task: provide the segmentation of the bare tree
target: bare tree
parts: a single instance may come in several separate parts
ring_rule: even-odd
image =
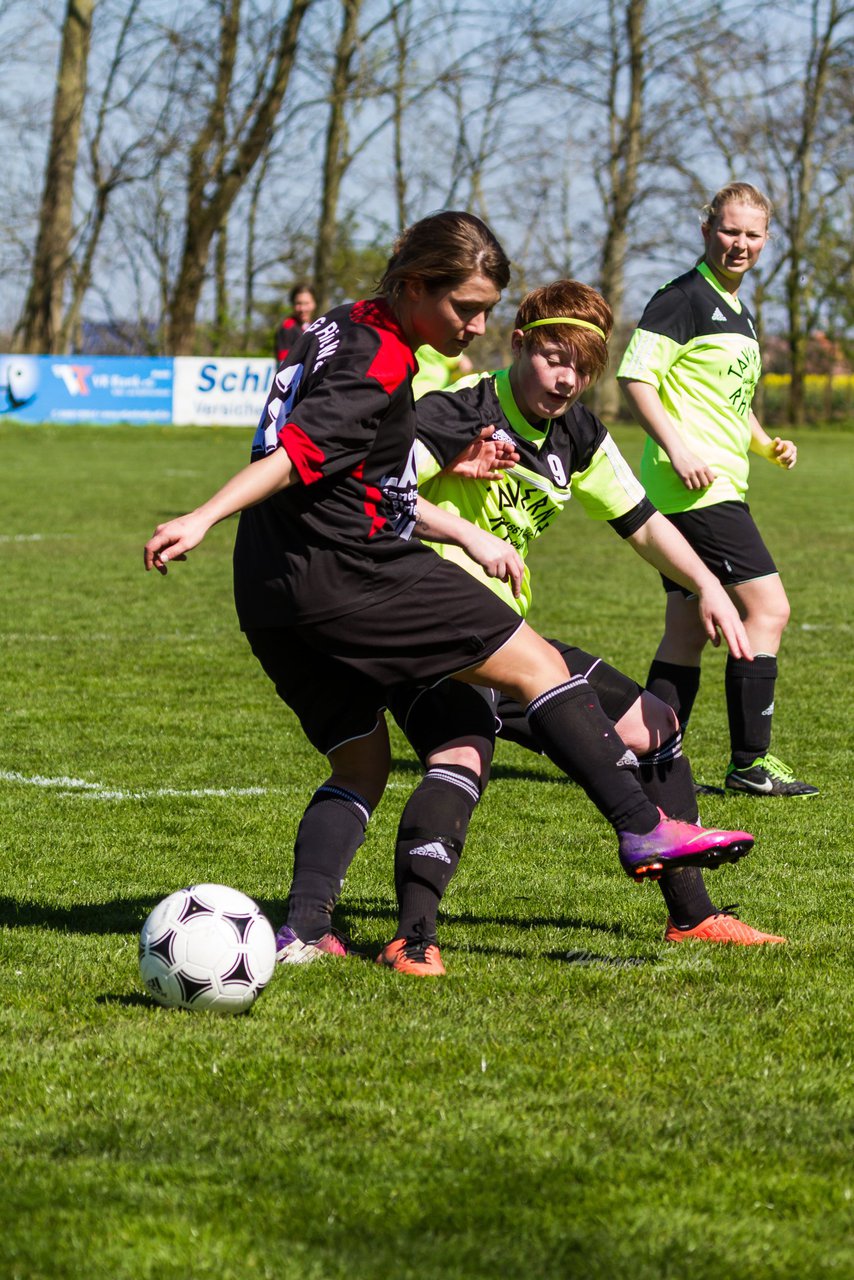
[[[821,123],[834,63],[843,58],[849,69],[854,42],[850,30],[844,35],[844,25],[854,13],[854,7],[832,0],[826,5],[820,0],[810,0],[810,32],[799,113],[800,125],[795,134],[792,161],[786,168],[787,200],[784,214],[788,239],[785,291],[788,320],[791,373],[789,414],[792,424],[803,424],[806,416],[804,392],[809,325],[805,323],[808,306],[806,265],[811,225],[823,218],[826,198],[817,179],[823,158],[822,151],[839,145],[839,136],[831,137]]]
[[[725,162],[724,178],[750,178],[769,192],[775,207],[772,242],[753,275],[755,308],[782,306],[789,355],[790,385],[788,417],[795,425],[805,422],[805,381],[810,333],[820,314],[822,285],[816,263],[826,260],[825,243],[835,222],[831,209],[852,178],[852,66],[854,5],[837,0],[801,0],[780,10],[780,22],[757,32],[747,46],[736,30],[718,40],[720,70],[713,82],[703,74],[698,58],[696,100],[704,104],[706,129],[712,148]],[[850,276],[841,288],[851,291]]]
[[[644,104],[646,37],[644,27],[646,0],[626,0],[619,15],[614,4],[610,3],[611,55],[607,83],[608,143],[606,163],[600,171],[600,187],[605,211],[605,233],[600,262],[600,286],[614,314],[615,329],[619,331],[622,319],[625,282],[625,267],[631,215],[638,196],[639,174],[643,143],[642,127]],[[599,411],[610,417],[617,415],[618,401],[615,379],[611,378],[602,382],[598,403]],[[628,83],[625,108],[621,108],[619,95],[624,64],[627,70]],[[624,46],[620,38],[620,25],[625,29]]]
[[[359,41],[358,24],[362,0],[342,0],[342,23],[336,47],[331,78],[329,100],[330,107],[324,152],[321,207],[317,233],[314,263],[314,282],[318,304],[321,311],[328,306],[331,278],[331,267],[337,224],[341,182],[350,159],[347,141],[347,104],[354,78],[354,61]]]
[[[184,241],[177,276],[169,300],[168,347],[174,355],[189,354],[193,349],[197,312],[213,238],[222,227],[235,200],[263,152],[285,97],[295,60],[300,27],[312,0],[290,0],[287,15],[276,24],[270,44],[270,55],[257,72],[250,87],[248,104],[241,112],[231,99],[238,57],[241,0],[220,0],[220,23],[214,86],[207,110],[190,148],[184,226]]]
[[[63,22],[60,60],[55,89],[52,122],[29,290],[14,341],[18,349],[29,352],[55,352],[62,337],[62,312],[64,292],[70,270],[74,185],[82,120],[87,88],[87,71],[95,0],[68,0]]]
[[[108,57],[80,165],[83,190],[80,196],[84,214],[74,232],[74,245],[69,264],[70,294],[57,339],[58,350],[70,350],[80,327],[83,303],[92,284],[96,258],[115,192],[150,176],[158,160],[151,138],[158,131],[136,123],[131,114],[132,105],[146,86],[162,53],[161,45],[146,38],[136,26],[143,0],[128,0],[119,10],[116,38]],[[159,106],[161,120],[169,112],[168,96]],[[98,43],[105,45],[106,35]]]

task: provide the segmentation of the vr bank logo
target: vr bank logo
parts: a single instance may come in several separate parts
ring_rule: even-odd
[[[62,380],[69,395],[73,397],[78,396],[87,396],[91,393],[87,380],[93,372],[92,366],[86,366],[71,364],[52,364],[51,369],[53,374]]]

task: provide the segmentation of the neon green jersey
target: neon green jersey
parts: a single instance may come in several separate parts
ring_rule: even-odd
[[[461,356],[444,356],[429,345],[423,345],[416,350],[418,369],[412,381],[413,393],[416,399],[430,391],[446,389],[453,383],[461,362]]]
[[[463,378],[447,393],[432,393],[416,401],[419,489],[429,501],[508,541],[525,559],[530,543],[545,532],[574,495],[593,519],[611,521],[624,537],[642,525],[654,510],[603,424],[583,406],[576,404],[563,416],[530,425],[516,406],[507,369]],[[494,426],[496,436],[512,442],[521,459],[519,464],[497,481],[491,483],[440,473],[488,424]],[[526,565],[521,597],[514,598],[510,586],[494,578],[484,578],[487,584],[524,617],[531,604],[530,574]],[[484,573],[460,548],[447,544],[431,544],[439,554],[456,562],[477,577]]]
[[[689,448],[712,468],[717,478],[707,490],[687,490],[675,472],[665,451],[651,437],[646,441],[641,466],[641,479],[651,500],[664,514],[700,508],[728,500],[744,500],[748,487],[751,430],[749,415],[755,387],[761,373],[761,359],[752,316],[738,299],[724,290],[704,262],[662,288],[650,300],[631,338],[617,374],[620,379],[643,381],[655,387],[665,408]]]

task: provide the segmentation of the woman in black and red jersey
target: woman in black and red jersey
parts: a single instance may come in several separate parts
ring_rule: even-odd
[[[330,924],[342,880],[387,781],[391,758],[383,710],[391,688],[448,677],[501,689],[522,704],[549,758],[581,785],[618,833],[620,862],[633,879],[660,875],[665,864],[714,866],[741,857],[753,844],[746,832],[710,831],[666,817],[646,798],[631,767],[634,763],[584,678],[569,678],[561,656],[485,586],[410,535],[457,541],[492,575],[519,584],[522,563],[509,545],[417,497],[414,404],[410,385],[417,366],[413,352],[425,342],[446,355],[459,355],[481,332],[509,277],[509,261],[488,226],[469,214],[444,210],[413,225],[399,236],[375,298],[336,308],[309,326],[278,371],[253,444],[252,461],[195,511],[159,526],[145,548],[145,568],[160,571],[198,545],[213,524],[241,511],[234,556],[235,597],[240,623],[254,652],[313,744],[330,759],[331,775],[312,798],[298,831],[287,924],[279,932],[279,958],[296,962],[349,949]],[[466,825],[482,788],[479,770],[455,763],[445,748],[440,759],[458,778],[458,811],[432,815],[424,836],[440,827],[454,844],[454,828]],[[419,948],[425,963],[415,972],[443,972],[434,939],[393,939],[379,959],[411,973],[411,952]],[[733,652],[749,652],[734,611],[715,620]],[[459,748],[465,761],[477,760],[479,736],[474,728]],[[432,853],[448,858],[450,877],[452,860],[441,843]]]

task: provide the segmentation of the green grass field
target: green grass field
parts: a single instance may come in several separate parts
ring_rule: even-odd
[[[159,897],[194,880],[222,881],[251,893],[280,924],[296,821],[325,770],[262,675],[237,629],[230,598],[231,527],[221,527],[165,580],[142,572],[141,547],[156,523],[195,504],[245,460],[249,433],[228,430],[0,427],[3,742],[0,749],[3,879],[0,901],[0,1276],[5,1280],[198,1280],[402,1280],[854,1276],[854,994],[851,868],[854,433],[805,433],[793,474],[755,462],[752,507],[777,558],[794,608],[781,659],[774,750],[823,791],[809,802],[704,797],[704,820],[753,829],[758,845],[747,861],[709,876],[714,900],[791,942],[769,950],[664,945],[662,900],[655,886],[635,887],[619,870],[607,825],[548,763],[504,743],[441,919],[445,981],[406,979],[369,963],[333,961],[278,973],[250,1016],[227,1019],[155,1008],[139,986],[136,951],[140,924]],[[659,634],[663,603],[656,576],[612,535],[573,510],[536,555],[535,626],[599,652],[642,680]],[[396,737],[396,770],[345,887],[340,922],[374,956],[393,931],[392,845],[398,816],[418,770],[403,740]],[[687,746],[699,778],[719,783],[727,760],[722,653],[710,651]],[[617,438],[636,461],[640,434],[627,427]]]

